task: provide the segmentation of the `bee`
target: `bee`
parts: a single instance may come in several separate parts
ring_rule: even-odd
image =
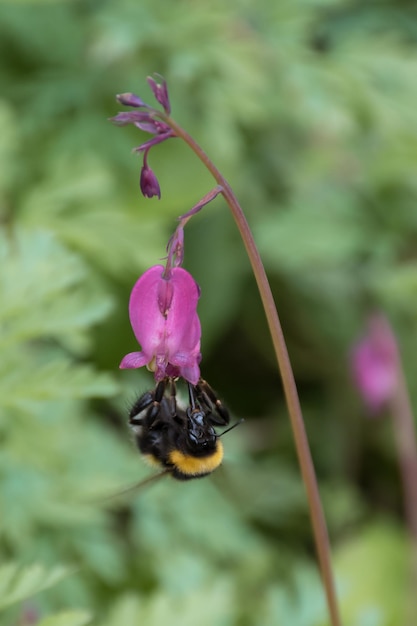
[[[220,434],[216,433],[216,427],[227,426],[230,420],[229,413],[206,381],[202,379],[195,385],[188,384],[189,405],[184,409],[177,404],[175,378],[166,378],[157,384],[156,388],[140,396],[129,412],[129,422],[135,437],[138,448],[148,461],[153,465],[163,469],[162,473],[155,476],[168,474],[181,481],[207,476],[220,466],[223,458],[223,447],[219,438],[237,424],[227,429]]]

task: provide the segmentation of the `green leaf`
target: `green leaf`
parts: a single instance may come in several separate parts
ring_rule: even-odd
[[[258,242],[265,259],[270,267],[286,269],[298,273],[323,271],[339,267],[353,260],[366,247],[366,240],[354,210],[338,198],[336,193],[331,193],[318,190],[320,195],[314,204],[306,198],[304,202],[288,208],[259,221],[255,228]]]
[[[8,239],[4,233],[0,236],[0,261],[2,265],[2,271],[0,279],[0,291],[2,302],[0,314],[1,327],[0,336],[0,345],[7,346],[14,342],[26,341],[41,336],[54,338],[77,345],[85,330],[108,314],[111,306],[111,299],[104,294],[98,282],[87,282],[88,269],[78,257],[64,248],[50,232],[18,230]]]
[[[12,187],[17,168],[17,158],[18,136],[17,126],[14,111],[6,101],[0,100],[0,162],[3,164],[0,172],[0,199],[2,199],[4,193]],[[2,213],[2,209],[0,209],[0,216]]]
[[[389,522],[381,520],[372,523],[349,539],[335,553],[335,564],[340,592],[341,603],[344,619],[347,624],[358,624],[358,626],[388,626],[406,623],[404,611],[408,601],[412,603],[412,598],[407,598],[409,586],[407,580],[408,563],[407,559],[411,552],[404,533],[400,528]]]
[[[60,241],[82,253],[85,258],[114,275],[119,276],[137,266],[146,266],[152,257],[157,261],[160,257],[160,250],[167,244],[161,226],[161,212],[159,208],[157,215],[153,214],[140,196],[139,185],[133,200],[125,196],[125,191],[117,188],[114,176],[108,165],[94,153],[86,152],[80,156],[76,145],[76,157],[66,152],[52,155],[48,176],[34,184],[23,199],[20,219],[27,229],[44,228],[54,232]]]
[[[38,622],[36,626],[83,626],[91,622],[92,617],[90,613],[80,610],[72,610],[68,611],[64,611],[47,617]]]
[[[372,287],[383,305],[389,310],[394,309],[404,314],[415,316],[417,300],[417,262],[405,262],[400,265],[376,268],[370,277],[370,282]]]
[[[150,595],[146,598],[139,595],[127,594],[123,595],[112,609],[109,616],[100,626],[118,626],[122,624],[145,624],[149,626],[159,626],[163,624],[170,624],[170,626],[193,626],[197,623],[202,626],[211,626],[216,623],[225,626],[233,626],[233,591],[229,581],[224,577],[219,576],[213,584],[203,586],[192,593],[173,594],[162,591]]]
[[[25,567],[21,567],[15,563],[11,563],[0,567],[0,609],[4,609],[10,605],[20,602],[56,584],[66,577],[73,573],[74,570],[59,566],[48,570],[44,566],[37,564]]]
[[[327,626],[327,609],[323,590],[317,572],[307,565],[299,564],[290,588],[283,585],[271,585],[266,591],[264,600],[261,605],[256,623],[260,626],[267,626],[271,624],[298,626]]]

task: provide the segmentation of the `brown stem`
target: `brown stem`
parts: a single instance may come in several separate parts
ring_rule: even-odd
[[[409,586],[409,596],[407,622],[410,626],[415,623],[415,595],[417,588],[417,444],[415,424],[404,374],[399,356],[398,354],[397,365],[397,386],[390,403],[393,423],[394,434],[396,441],[398,460],[403,491],[405,517],[411,542],[411,548],[409,558],[410,575]]]
[[[266,315],[280,372],[294,437],[296,449],[303,479],[306,489],[315,542],[322,579],[326,594],[327,602],[332,626],[337,626],[341,625],[332,569],[330,547],[326,523],[321,503],[318,486],[302,415],[298,394],[286,345],[278,315],[270,287],[263,264],[245,216],[230,186],[206,154],[188,133],[181,128],[172,118],[164,118],[165,122],[170,126],[177,136],[185,141],[210,172],[216,181],[222,188],[222,193],[229,206],[244,243],[248,256],[250,260]]]

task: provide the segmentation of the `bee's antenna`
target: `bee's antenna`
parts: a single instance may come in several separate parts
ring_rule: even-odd
[[[172,472],[169,470],[164,470],[164,471],[154,474],[137,483],[134,484],[122,490],[105,497],[100,498],[100,502],[105,502],[114,499],[118,497],[146,486],[168,474]]]
[[[243,419],[245,418],[242,418],[236,422],[221,433],[218,435],[216,436],[219,437],[220,437],[227,433],[246,420]]]

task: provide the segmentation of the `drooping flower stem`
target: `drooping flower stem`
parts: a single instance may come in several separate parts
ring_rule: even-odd
[[[399,362],[398,371],[398,378],[397,387],[390,402],[393,419],[394,429],[397,443],[399,462],[403,485],[406,517],[410,533],[417,546],[417,457],[416,430],[407,387],[401,365]]]
[[[404,510],[411,546],[409,557],[409,576],[407,600],[408,604],[406,619],[410,626],[415,623],[415,591],[417,587],[417,458],[417,443],[415,423],[404,373],[399,354],[397,354],[397,383],[389,404],[391,411],[394,435],[396,443],[399,467],[403,491]]]
[[[244,243],[256,280],[267,319],[280,372],[294,437],[297,454],[307,495],[315,542],[322,579],[326,594],[327,602],[332,626],[341,626],[332,568],[329,540],[316,477],[294,377],[277,311],[263,264],[245,216],[230,186],[207,155],[188,133],[179,126],[172,118],[163,116],[164,121],[178,137],[184,140],[214,177],[231,211]]]

